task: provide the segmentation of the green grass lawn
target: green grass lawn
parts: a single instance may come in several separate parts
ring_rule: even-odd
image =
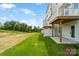
[[[23,41],[15,46],[14,46],[11,48],[7,50],[0,54],[2,56],[46,56],[50,55],[48,56],[57,55],[55,56],[60,55],[64,55],[64,48],[63,50],[64,46],[62,45],[56,44],[51,38],[47,37],[43,37],[40,33],[36,33],[36,34],[29,38]]]
[[[21,33],[27,33],[25,32],[18,31],[10,30],[0,30],[0,32],[12,33],[20,34]]]

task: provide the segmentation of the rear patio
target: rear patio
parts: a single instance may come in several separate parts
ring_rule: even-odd
[[[60,42],[60,37],[52,37],[50,38],[56,42],[56,43],[61,44],[79,44],[79,42],[75,41],[75,40],[62,37],[62,42]]]
[[[56,16],[58,17],[54,17],[56,18],[54,19],[49,23],[52,24],[52,37],[51,37],[56,43],[63,44],[79,44],[79,34],[78,36],[79,29],[78,31],[79,27],[79,16]]]

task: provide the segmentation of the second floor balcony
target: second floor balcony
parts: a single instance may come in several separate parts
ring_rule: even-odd
[[[77,8],[78,9],[72,8],[67,8],[69,9],[64,9],[64,16],[79,16],[79,9]]]
[[[52,15],[50,13],[47,15],[51,17],[46,17],[47,22],[49,22],[50,23],[51,21],[54,21],[54,19],[56,19],[57,16],[79,16],[79,8],[77,8],[75,9],[75,8],[67,8],[63,10],[62,8],[62,11],[60,10],[60,12],[55,12]],[[51,15],[51,16],[50,15]]]

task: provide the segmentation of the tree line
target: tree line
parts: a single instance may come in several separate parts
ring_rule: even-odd
[[[16,21],[10,20],[12,21],[6,21],[6,22],[2,24],[1,22],[0,25],[0,29],[3,30],[12,30],[16,31],[29,32],[40,32],[41,30],[41,28],[39,27],[34,26],[34,28],[31,28],[33,27],[28,25],[25,23],[21,23]]]

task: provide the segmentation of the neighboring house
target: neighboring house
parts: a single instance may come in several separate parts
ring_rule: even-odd
[[[57,43],[68,44],[79,44],[79,3],[50,3],[49,5],[48,3],[48,8],[46,12],[47,14],[45,15],[47,15],[45,20],[43,20],[52,25],[51,27],[53,27],[51,29],[53,30],[49,32],[53,32],[50,34],[52,34],[51,38],[55,40]],[[45,25],[43,26],[49,26],[47,25],[43,24]]]
[[[52,36],[52,26],[49,22],[48,20],[49,20],[51,13],[50,15],[51,11],[50,10],[51,6],[50,5],[52,4],[49,4],[46,12],[46,16],[44,21],[43,22],[43,28],[42,32],[44,36]]]
[[[50,26],[44,26],[42,32],[44,36],[52,36],[52,27]]]

